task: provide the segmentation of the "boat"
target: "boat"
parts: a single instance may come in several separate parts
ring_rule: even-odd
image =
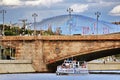
[[[67,74],[65,75],[69,74],[67,75],[72,74],[89,74],[88,67],[87,66],[87,62],[83,61],[79,61],[73,60],[74,61],[66,60],[62,63],[62,65],[57,66],[56,75],[62,75]]]

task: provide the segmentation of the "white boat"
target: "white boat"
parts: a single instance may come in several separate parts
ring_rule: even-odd
[[[57,69],[56,73],[57,75],[68,74],[88,74],[89,72],[88,71],[87,62],[83,61],[74,61],[76,60],[73,61],[65,60],[63,64],[58,66],[57,65]]]

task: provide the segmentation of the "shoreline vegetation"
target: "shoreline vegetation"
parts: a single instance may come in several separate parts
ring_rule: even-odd
[[[14,26],[4,25],[4,34],[6,36],[16,36],[21,35],[19,36],[24,35],[22,36],[27,35],[35,35],[33,34],[38,35],[61,35],[62,31],[60,27],[57,27],[55,31],[53,31],[51,26],[49,26],[47,30],[35,30],[35,31],[31,29],[29,29],[24,26],[22,27],[18,26]],[[1,23],[0,25],[0,32],[1,30],[0,35],[2,35],[3,26]]]

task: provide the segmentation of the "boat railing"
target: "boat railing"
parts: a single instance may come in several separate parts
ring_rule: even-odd
[[[63,68],[87,68],[87,63],[84,61],[64,61],[64,63],[60,66]]]

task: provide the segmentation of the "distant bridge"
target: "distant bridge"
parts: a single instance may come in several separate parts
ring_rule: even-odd
[[[18,60],[31,60],[35,70],[39,72],[48,71],[53,70],[51,69],[56,68],[57,65],[61,64],[61,62],[65,59],[73,57],[79,60],[83,60],[88,61],[103,57],[112,55],[119,54],[120,52],[120,34],[112,34],[110,35],[90,35],[72,36],[55,36],[57,35],[49,36],[5,36],[0,38],[1,42],[0,44],[5,47],[10,47],[15,49],[15,59]]]

